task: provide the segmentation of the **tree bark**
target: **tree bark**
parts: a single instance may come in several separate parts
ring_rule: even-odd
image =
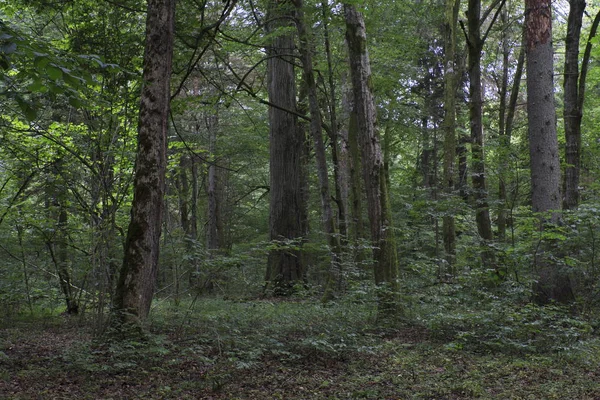
[[[455,187],[456,141],[456,91],[458,86],[455,61],[456,55],[456,45],[458,13],[460,8],[460,0],[446,0],[444,35],[445,47],[444,61],[445,65],[444,82],[445,82],[444,101],[444,118],[443,122],[444,138],[443,180],[443,189],[447,196],[451,196]],[[450,266],[454,265],[454,261],[456,250],[456,242],[455,221],[453,215],[444,215],[443,220],[443,238],[445,253],[445,259]]]
[[[363,16],[353,5],[344,4],[344,12],[346,24],[346,38],[348,45],[350,66],[358,131],[361,148],[363,178],[367,195],[368,211],[373,249],[375,284],[383,289],[379,291],[379,310],[384,316],[398,311],[396,296],[398,289],[398,258],[394,235],[387,187],[384,172],[384,162],[376,124],[376,113],[372,90],[370,62],[366,42],[366,31]]]
[[[338,207],[338,220],[341,242],[345,246],[348,236],[348,222],[347,218],[348,202],[347,190],[344,190],[345,185],[344,180],[344,173],[345,169],[340,150],[340,136],[338,130],[338,125],[336,99],[336,89],[334,77],[333,64],[328,24],[328,17],[327,10],[330,9],[326,1],[322,1],[321,5],[323,17],[324,40],[327,63],[329,96],[329,117],[330,127],[329,136],[331,143],[331,150],[334,173],[336,203]]]
[[[165,175],[167,159],[167,141],[174,28],[175,0],[148,0],[146,26],[146,41],[144,57],[143,79],[138,128],[138,144],[134,183],[134,194],[131,212],[131,218],[126,239],[124,259],[120,274],[115,297],[115,310],[118,323],[122,324],[129,323],[138,325],[146,319],[149,312],[158,270],[159,248],[163,214],[163,201],[165,190]]]
[[[477,229],[482,240],[489,241],[493,239],[493,233],[490,218],[488,200],[483,142],[483,122],[482,99],[481,70],[481,54],[483,46],[483,40],[481,36],[480,22],[481,0],[469,0],[467,16],[468,20],[468,56],[470,125],[471,135],[472,173],[473,194],[475,200]]]
[[[304,211],[306,198],[304,171],[303,167],[305,146],[304,134],[297,124],[297,115],[283,110],[297,111],[294,63],[294,51],[295,45],[293,35],[287,31],[277,34],[277,29],[292,26],[294,17],[293,10],[290,3],[272,0],[269,5],[269,21],[267,25],[267,32],[276,34],[267,49],[268,60],[267,65],[269,102],[277,106],[269,108],[270,134],[270,239],[274,247],[269,253],[266,275],[266,288],[271,290],[276,295],[285,295],[291,293],[294,285],[304,282],[306,274],[302,243],[305,239],[306,216]]]
[[[563,112],[565,136],[565,158],[564,193],[563,208],[568,209],[576,209],[579,203],[579,189],[581,158],[581,124],[583,111],[579,102],[579,48],[582,23],[586,4],[584,0],[569,0],[570,8],[567,24],[567,32],[565,44],[564,83],[564,108]]]
[[[552,31],[551,0],[526,0],[527,86],[527,104],[532,196],[532,208],[535,213],[551,213],[551,215],[540,214],[540,230],[547,230],[549,223],[557,223],[560,218],[561,197],[560,192],[560,171],[558,142],[556,128],[556,114],[554,101]],[[536,251],[534,266],[538,275],[538,279],[534,286],[534,299],[539,303],[546,303],[552,300],[560,302],[571,302],[574,298],[569,277],[550,255],[551,245],[547,239]]]
[[[329,187],[329,179],[325,147],[323,140],[322,122],[318,100],[316,83],[314,75],[309,36],[303,8],[303,0],[293,0],[296,10],[296,23],[299,36],[299,49],[302,61],[304,82],[308,90],[310,117],[310,131],[314,144],[314,148],[317,164],[317,171],[322,212],[322,221],[324,230],[327,237],[331,253],[331,260],[327,285],[323,299],[325,301],[330,300],[333,296],[335,284],[340,278],[341,273],[340,268],[341,246],[336,231],[334,218],[331,203],[331,197]]]
[[[561,205],[560,186],[560,169],[558,145],[556,126],[556,115],[554,99],[552,34],[551,7],[549,0],[526,0],[527,70],[527,105],[531,171],[532,205],[534,212],[545,212],[551,210],[560,210]]]

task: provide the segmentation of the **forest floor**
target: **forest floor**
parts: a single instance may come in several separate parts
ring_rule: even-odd
[[[404,323],[392,328],[376,327],[369,308],[342,306],[322,307],[317,304],[261,301],[235,302],[220,300],[200,300],[193,311],[155,312],[149,327],[150,333],[145,341],[110,342],[94,334],[89,321],[58,316],[16,318],[0,322],[0,399],[472,399],[600,399],[600,352],[595,338],[576,350],[543,352],[494,350],[476,346],[464,346],[457,340],[442,340],[427,328]]]

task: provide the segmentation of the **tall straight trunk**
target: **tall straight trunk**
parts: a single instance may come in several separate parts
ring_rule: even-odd
[[[445,84],[444,99],[444,118],[443,122],[444,138],[443,181],[443,189],[447,196],[451,196],[455,186],[456,142],[456,93],[458,85],[456,70],[456,43],[458,14],[460,6],[460,0],[446,0],[444,35],[445,47],[444,63],[445,67],[444,80]],[[453,265],[456,251],[456,233],[454,215],[444,215],[443,220],[443,238],[445,254],[445,258],[449,265]]]
[[[563,208],[568,209],[576,209],[579,203],[579,189],[581,158],[581,136],[582,106],[579,102],[579,48],[582,22],[586,4],[584,0],[569,0],[570,8],[567,24],[567,33],[565,43],[564,83],[564,108],[563,112],[565,136],[565,156],[564,195]]]
[[[275,247],[269,254],[266,275],[266,288],[272,290],[275,295],[285,295],[290,293],[295,285],[305,281],[305,264],[303,252],[300,248],[305,238],[306,216],[304,211],[306,199],[304,170],[303,165],[306,145],[303,131],[299,128],[296,115],[296,85],[294,65],[294,37],[288,30],[275,35],[267,49],[268,60],[267,65],[269,102],[277,107],[269,107],[270,133],[270,239]],[[269,20],[266,31],[273,34],[278,28],[293,27],[294,13],[289,3],[271,0],[269,4]]]
[[[167,156],[167,138],[170,97],[170,81],[172,64],[175,0],[147,0],[146,39],[144,58],[143,83],[140,103],[137,157],[135,167],[134,190],[131,217],[124,249],[124,259],[117,286],[115,301],[115,315],[119,324],[130,323],[138,325],[149,315],[158,268],[159,250],[163,213]]]
[[[348,45],[350,66],[359,138],[361,149],[363,178],[366,192],[371,235],[373,243],[374,272],[376,285],[383,287],[380,292],[379,303],[380,311],[384,315],[394,313],[396,305],[396,294],[398,290],[398,258],[392,222],[392,218],[384,172],[383,158],[376,123],[376,113],[371,84],[371,73],[370,62],[366,42],[366,31],[363,16],[353,5],[344,4],[344,12],[346,24],[346,38]]]
[[[218,126],[218,113],[216,112],[212,115],[205,117],[206,125],[209,137],[209,153],[210,161],[208,165],[207,178],[207,187],[206,189],[208,201],[207,208],[207,222],[206,245],[212,259],[214,252],[218,252],[224,245],[224,233],[222,215],[222,204],[221,172],[217,164],[216,147]]]
[[[493,239],[493,233],[490,219],[486,181],[485,163],[483,141],[483,122],[482,99],[481,68],[481,56],[483,44],[480,26],[481,0],[469,0],[467,16],[468,22],[468,58],[470,127],[471,132],[472,174],[473,193],[475,201],[477,230],[481,238],[488,241]]]
[[[509,159],[513,124],[522,77],[525,58],[525,45],[523,45],[520,50],[515,71],[511,90],[506,112],[501,112],[500,117],[502,124],[499,128],[501,151],[501,157],[498,174],[499,176],[499,202],[498,219],[497,223],[498,227],[498,236],[500,240],[506,240],[506,229],[508,225],[508,212],[507,173],[509,166]],[[507,86],[509,62],[507,54],[505,57],[505,77],[502,78]],[[503,96],[505,103],[506,91]],[[504,51],[508,52],[508,49]]]
[[[190,193],[189,182],[187,172],[187,167],[189,163],[189,158],[184,154],[180,155],[179,167],[175,182],[178,192],[179,203],[180,223],[185,236],[188,237],[190,232],[189,209],[189,201]]]
[[[330,273],[324,298],[325,302],[333,296],[334,284],[341,278],[340,263],[341,250],[339,238],[336,233],[334,217],[331,205],[331,197],[329,187],[329,179],[325,147],[323,140],[322,122],[318,100],[316,83],[314,75],[310,44],[310,36],[308,31],[303,8],[303,0],[293,0],[296,8],[296,23],[299,36],[299,49],[302,61],[304,82],[307,88],[310,114],[310,131],[314,144],[314,148],[317,164],[317,171],[322,212],[322,224],[330,247],[331,257]]]
[[[350,231],[352,239],[356,244],[362,239],[366,238],[365,230],[366,230],[363,217],[363,193],[361,179],[361,164],[360,147],[358,143],[358,125],[356,113],[353,101],[348,101],[348,126],[345,135],[345,140],[349,162],[348,165],[350,223]],[[344,96],[348,96],[346,92]]]
[[[540,230],[546,229],[549,222],[557,223],[560,219],[561,198],[560,193],[560,170],[558,141],[556,127],[556,114],[554,101],[552,31],[551,0],[526,0],[527,82],[527,102],[532,198],[532,207],[534,212],[544,213],[551,212],[551,216],[541,215]],[[534,297],[537,302],[544,303],[551,301],[571,302],[574,298],[568,274],[557,263],[549,253],[554,250],[544,241],[536,252],[534,265],[539,278],[534,286]]]
[[[331,144],[332,161],[334,173],[336,202],[338,209],[338,222],[341,240],[344,245],[348,238],[347,220],[348,198],[347,193],[344,189],[344,167],[339,144],[340,140],[340,136],[338,132],[338,125],[336,99],[336,90],[333,67],[333,61],[329,36],[328,14],[327,12],[330,8],[326,1],[322,1],[321,5],[323,18],[324,40],[326,54],[328,77],[329,101],[329,121],[330,125],[329,136]]]
[[[561,206],[560,183],[560,169],[554,97],[551,7],[550,0],[526,0],[527,70],[527,104],[531,173],[532,199],[533,212],[545,212],[551,210],[560,210]]]

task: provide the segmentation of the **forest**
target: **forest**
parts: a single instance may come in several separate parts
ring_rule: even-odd
[[[600,114],[600,3],[581,0],[119,0],[0,0],[0,399],[600,399],[600,135],[595,131]]]

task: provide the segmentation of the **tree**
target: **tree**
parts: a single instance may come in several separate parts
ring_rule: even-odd
[[[335,221],[331,204],[331,198],[329,186],[329,179],[325,147],[323,140],[322,120],[319,106],[317,88],[313,68],[312,54],[313,50],[310,46],[310,36],[305,19],[303,0],[293,0],[296,8],[296,21],[299,38],[299,49],[302,62],[304,83],[307,88],[311,120],[309,129],[313,139],[316,158],[319,189],[322,211],[322,222],[331,252],[330,276],[328,281],[324,300],[328,300],[332,296],[334,283],[340,279],[335,277],[339,274],[341,248],[339,238],[336,233]]]
[[[305,264],[301,248],[306,235],[307,228],[305,181],[303,164],[305,160],[305,137],[297,122],[296,85],[294,62],[294,37],[285,27],[293,27],[294,12],[293,4],[274,0],[269,3],[267,30],[273,37],[267,49],[267,65],[268,81],[270,136],[270,239],[275,247],[269,254],[266,274],[267,288],[279,295],[289,294],[295,284],[305,282]]]
[[[371,84],[371,69],[367,45],[366,29],[362,14],[352,5],[344,3],[344,13],[346,24],[346,38],[348,46],[350,69],[354,98],[354,107],[356,114],[359,139],[361,150],[363,180],[367,196],[367,202],[373,251],[375,284],[381,288],[379,300],[379,310],[384,315],[395,312],[397,306],[395,297],[398,290],[398,258],[392,223],[392,218],[384,169],[384,162],[376,124],[376,112]]]
[[[137,159],[135,165],[134,194],[131,212],[131,217],[124,249],[124,259],[117,286],[115,300],[115,315],[117,324],[131,323],[137,325],[147,317],[150,310],[158,268],[159,246],[162,226],[163,202],[165,187],[167,136],[170,99],[170,84],[173,48],[175,4],[173,0],[148,0],[146,26],[146,41],[144,57],[143,80],[139,114]]]
[[[532,210],[537,213],[541,213],[540,231],[548,228],[548,222],[555,223],[559,221],[561,204],[560,187],[560,171],[558,141],[555,121],[556,115],[553,90],[553,59],[551,5],[549,0],[525,0],[526,10],[527,96],[528,127],[530,158]],[[537,301],[543,303],[553,300],[564,302],[573,301],[573,294],[568,276],[548,254],[547,244],[536,255],[536,264],[538,280],[534,287],[534,294]],[[546,213],[550,213],[549,219]]]
[[[581,128],[585,95],[587,74],[593,38],[595,37],[600,19],[600,11],[596,16],[592,24],[580,68],[579,67],[579,50],[581,30],[586,5],[584,0],[569,0],[570,8],[567,24],[567,33],[565,41],[565,53],[564,76],[564,107],[565,153],[564,196],[563,207],[567,209],[577,208],[579,201],[579,194],[581,163]]]
[[[477,227],[479,234],[483,240],[488,241],[493,239],[493,234],[489,212],[483,143],[483,112],[482,107],[483,97],[481,79],[481,55],[485,38],[481,34],[481,0],[469,0],[467,16],[468,22],[468,35],[467,39],[468,49],[469,101],[471,139],[472,153],[472,179],[475,202]]]
[[[444,60],[445,67],[444,76],[445,85],[444,92],[444,118],[443,122],[444,134],[443,184],[443,188],[449,196],[454,189],[455,181],[456,149],[456,92],[458,85],[458,75],[456,69],[456,46],[458,13],[460,6],[460,0],[446,0],[444,31],[444,43],[445,47]],[[446,259],[449,264],[453,264],[455,255],[456,243],[455,221],[453,215],[445,215],[443,218],[443,237]]]
[[[532,196],[532,207],[534,212],[558,211],[561,207],[560,184],[560,169],[554,97],[552,32],[551,5],[549,0],[526,0],[526,37],[527,61],[526,65],[527,73],[527,104]],[[555,214],[553,221],[557,220],[559,214]]]

